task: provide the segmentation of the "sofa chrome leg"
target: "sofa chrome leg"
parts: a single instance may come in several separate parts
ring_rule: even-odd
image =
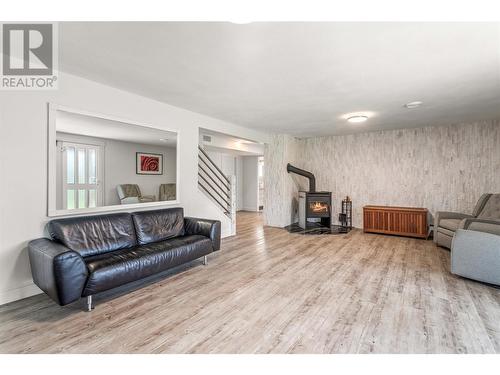
[[[207,265],[208,263],[208,258],[209,257],[205,256],[203,258],[203,265]]]
[[[87,311],[89,312],[93,309],[92,300],[92,295],[88,296],[87,297]]]

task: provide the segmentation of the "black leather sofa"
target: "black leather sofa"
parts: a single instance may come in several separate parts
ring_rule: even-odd
[[[92,295],[159,273],[186,262],[203,257],[206,265],[206,255],[220,249],[221,227],[220,221],[184,217],[182,207],[158,210],[60,219],[49,221],[48,229],[52,239],[42,238],[31,241],[28,246],[30,263],[34,282],[59,305],[66,305],[78,300],[82,297],[87,297],[87,310],[92,310]]]

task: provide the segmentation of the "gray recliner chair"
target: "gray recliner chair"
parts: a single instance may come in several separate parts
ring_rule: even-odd
[[[161,184],[159,190],[159,201],[163,201],[176,200],[176,184],[174,183],[170,183],[166,184]]]
[[[128,204],[139,203],[154,202],[156,198],[154,195],[142,195],[139,186],[136,184],[122,184],[117,186],[117,191],[121,204]]]
[[[467,214],[450,212],[437,212],[435,216],[434,225],[434,242],[439,246],[445,247],[450,249],[452,245],[452,240],[455,234],[458,229],[463,229],[484,232],[500,235],[500,193],[494,194],[483,194],[480,198],[471,214]]]
[[[479,219],[466,219],[471,221],[471,225],[466,229],[457,229],[453,238],[451,250],[451,273],[471,279],[496,285],[500,285],[500,220],[490,219],[482,219],[474,225],[473,221]],[[487,232],[481,231],[485,229],[496,233]]]

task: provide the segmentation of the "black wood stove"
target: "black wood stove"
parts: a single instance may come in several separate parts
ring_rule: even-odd
[[[305,177],[309,179],[309,191],[299,191],[299,220],[298,225],[305,230],[309,226],[318,226],[319,223],[321,226],[329,228],[332,223],[332,199],[331,192],[316,192],[315,176],[312,173],[295,167],[290,164],[287,164],[287,172],[291,172]]]

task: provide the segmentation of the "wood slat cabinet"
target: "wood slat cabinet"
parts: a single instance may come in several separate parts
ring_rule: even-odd
[[[363,207],[363,228],[365,232],[388,234],[421,238],[427,238],[428,232],[428,226],[427,222],[428,210],[424,208],[401,207],[381,206],[368,205]]]

